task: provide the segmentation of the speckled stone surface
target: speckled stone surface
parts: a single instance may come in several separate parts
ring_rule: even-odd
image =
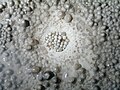
[[[120,12],[119,14],[120,6],[120,0],[0,0],[0,90],[120,90],[120,43],[120,25],[119,27],[120,19]]]

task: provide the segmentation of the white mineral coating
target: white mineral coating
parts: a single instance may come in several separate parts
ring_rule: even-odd
[[[66,90],[70,89],[77,90],[81,89],[98,90],[104,90],[102,89],[109,90],[119,90],[119,85],[120,81],[119,76],[120,75],[119,71],[120,67],[119,62],[119,52],[120,52],[119,48],[120,44],[119,41],[120,37],[119,20],[120,1],[118,0],[74,0],[14,0],[0,0],[0,44],[0,90],[23,90],[30,89],[34,90],[39,89],[53,90],[59,87],[60,90]],[[53,83],[49,80],[50,74],[46,73],[45,77],[46,81],[42,81],[41,78],[38,81],[36,78],[36,74],[25,73],[26,71],[25,67],[28,65],[32,65],[36,66],[43,65],[43,71],[56,67],[56,63],[57,64],[62,67],[59,73],[55,73],[56,75],[54,81],[56,82],[57,75],[61,77],[62,76],[64,77],[62,83]],[[53,32],[46,36],[44,40],[47,48],[59,52],[65,51],[64,53],[58,53],[48,52],[43,44],[39,41],[43,35],[49,32]],[[73,86],[74,76],[68,77],[72,72],[72,75],[76,73],[79,75],[76,81],[77,84]],[[36,67],[31,69],[36,73],[40,73],[38,68]],[[89,72],[80,67],[87,67],[91,66]],[[93,71],[92,77],[92,81],[89,75]],[[17,77],[15,80],[11,79],[14,75]],[[50,83],[50,88],[47,87],[47,82]],[[61,30],[58,32],[54,32],[56,30]],[[45,49],[47,53],[43,54]],[[46,28],[50,27],[47,32]],[[35,49],[31,49],[32,46]],[[24,35],[26,32],[27,36]],[[29,51],[26,50],[32,50],[28,52]],[[87,48],[90,47],[91,49]],[[35,34],[38,33],[38,35]],[[43,59],[40,58],[43,57]],[[28,61],[25,60],[28,59]],[[18,66],[21,65],[21,67]]]
[[[62,49],[65,49],[67,46],[69,42],[68,40],[65,32],[63,33],[59,32],[56,32],[52,33],[48,33],[48,35],[46,35],[45,40],[46,45],[50,50],[52,48],[53,49],[54,47],[55,51],[59,52],[58,51],[60,52],[64,50]]]

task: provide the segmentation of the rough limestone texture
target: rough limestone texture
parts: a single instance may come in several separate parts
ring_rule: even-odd
[[[120,90],[120,11],[120,0],[0,0],[0,90]]]

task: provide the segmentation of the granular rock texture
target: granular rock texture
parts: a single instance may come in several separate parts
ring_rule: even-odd
[[[50,33],[47,35],[46,35],[45,39],[46,45],[49,49],[49,50],[53,49],[57,52],[60,52],[64,50],[64,48],[65,50],[69,42],[69,39],[67,37],[65,32],[53,32],[55,33]]]
[[[120,90],[120,29],[120,0],[0,0],[0,90]]]

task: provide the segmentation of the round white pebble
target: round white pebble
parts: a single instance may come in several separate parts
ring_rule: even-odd
[[[3,5],[1,3],[0,5],[0,9],[3,9]]]
[[[68,38],[65,36],[61,37],[65,40]]]
[[[71,14],[66,14],[64,18],[64,19],[67,23],[72,21],[72,19],[73,19]]]
[[[58,36],[58,39],[61,40],[63,38],[60,36]]]
[[[64,18],[65,14],[63,11],[58,11],[57,15],[58,15],[59,18]]]

